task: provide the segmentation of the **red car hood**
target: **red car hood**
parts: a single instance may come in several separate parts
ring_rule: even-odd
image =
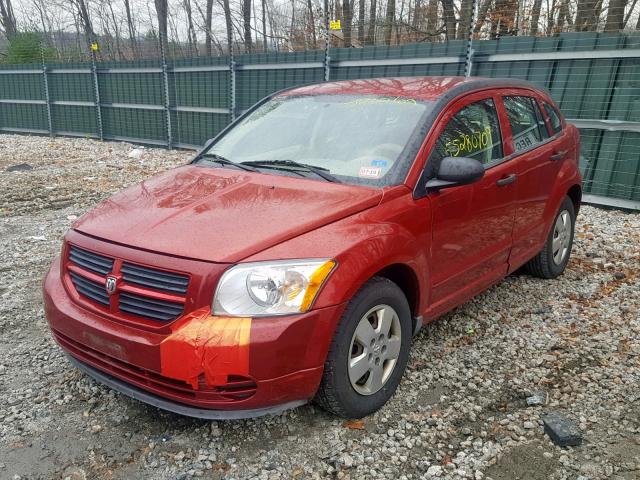
[[[378,204],[382,196],[382,190],[378,189],[316,181],[307,179],[188,165],[167,172],[129,188],[104,201],[77,221],[73,228],[80,232],[113,242],[148,250],[183,257],[218,262],[236,262],[271,246]]]

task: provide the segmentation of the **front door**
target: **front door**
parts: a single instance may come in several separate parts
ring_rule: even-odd
[[[430,313],[437,314],[464,301],[506,275],[508,268],[508,259],[512,243],[517,179],[511,163],[504,160],[503,136],[496,106],[496,99],[486,92],[467,97],[453,105],[453,116],[449,116],[427,161],[427,171],[435,172],[441,159],[447,156],[463,156],[478,159],[485,167],[485,175],[481,180],[473,184],[444,189],[429,194],[433,218],[432,225]]]

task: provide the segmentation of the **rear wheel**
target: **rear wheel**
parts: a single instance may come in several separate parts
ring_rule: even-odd
[[[555,218],[550,232],[544,247],[536,256],[527,263],[525,267],[528,273],[538,277],[548,279],[555,278],[562,274],[565,269],[570,257],[573,242],[575,225],[575,209],[573,203],[569,197],[565,197]]]
[[[408,303],[402,291],[396,284],[385,278],[375,277],[362,287],[349,303],[337,328],[325,362],[323,377],[315,400],[319,405],[337,415],[349,418],[359,418],[373,413],[385,404],[395,391],[401,379],[407,364],[411,340],[411,316]]]

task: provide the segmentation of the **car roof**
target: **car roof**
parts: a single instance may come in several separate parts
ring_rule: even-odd
[[[321,83],[291,88],[277,94],[279,96],[318,95],[333,94],[375,95],[393,96],[432,101],[445,97],[451,98],[459,94],[478,89],[489,88],[525,88],[540,91],[540,88],[524,80],[505,78],[495,78],[446,76],[425,76],[421,77],[391,77],[349,80]]]

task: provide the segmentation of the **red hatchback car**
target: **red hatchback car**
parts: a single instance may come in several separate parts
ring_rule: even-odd
[[[564,119],[547,93],[518,80],[423,77],[358,80],[311,85],[282,91],[263,100],[206,145],[189,164],[154,177],[109,198],[81,218],[66,235],[61,256],[55,260],[44,281],[46,314],[54,337],[77,367],[116,390],[169,411],[204,418],[240,418],[276,412],[314,399],[323,407],[343,417],[363,417],[381,407],[395,391],[406,367],[412,336],[424,324],[471,298],[523,265],[534,275],[547,279],[560,275],[568,262],[581,195],[578,130]]]

